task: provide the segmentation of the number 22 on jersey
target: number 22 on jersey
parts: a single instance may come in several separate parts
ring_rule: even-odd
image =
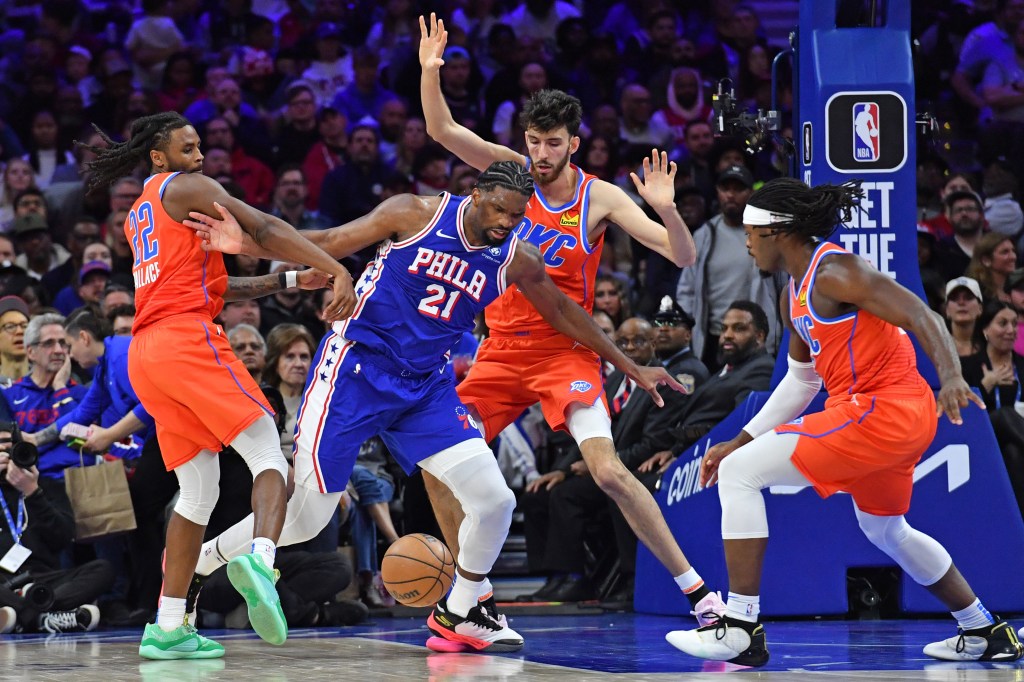
[[[129,213],[128,221],[129,233],[128,238],[134,257],[133,267],[137,267],[143,263],[157,257],[159,252],[159,241],[153,238],[154,221],[152,204],[148,201],[141,204]]]

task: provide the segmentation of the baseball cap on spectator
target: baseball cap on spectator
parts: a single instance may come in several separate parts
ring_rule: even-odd
[[[717,184],[720,185],[729,180],[734,180],[741,183],[748,189],[753,187],[754,181],[752,174],[745,166],[734,165],[728,167],[720,173],[717,179]]]
[[[979,210],[983,210],[983,202],[980,196],[975,192],[967,190],[958,190],[948,194],[944,199],[944,203],[947,210],[952,207],[955,202],[965,199],[973,199],[977,204]]]
[[[917,235],[920,237],[924,237],[929,238],[932,242],[937,241],[936,236],[928,226],[922,223],[917,223]]]
[[[13,222],[11,231],[15,238],[19,238],[32,233],[42,231],[44,232],[48,230],[48,225],[46,219],[42,216],[36,213],[31,213],[16,218]]]
[[[21,298],[12,295],[0,297],[0,316],[8,312],[13,311],[21,312],[26,318],[30,317],[28,306]]]
[[[1004,284],[1004,292],[1008,294],[1014,290],[1024,288],[1024,268],[1017,268],[1008,275]]]
[[[666,323],[674,326],[683,325],[692,330],[695,322],[693,317],[686,313],[671,296],[664,296],[661,300],[660,307],[657,313],[653,316],[653,321],[659,326],[657,323]]]
[[[966,289],[980,302],[984,301],[979,284],[975,279],[963,276],[952,279],[947,282],[945,290],[947,300],[953,292],[960,288]]]
[[[342,34],[341,28],[336,23],[330,22],[326,22],[319,25],[315,33],[315,39],[320,40],[335,39],[340,41]]]
[[[285,97],[286,101],[292,98],[301,91],[305,91],[315,96],[314,90],[312,84],[305,80],[298,79],[288,85],[285,91]]]
[[[110,266],[106,263],[102,261],[91,261],[84,264],[80,270],[79,277],[79,282],[84,282],[89,275],[99,272],[103,273],[109,277],[111,270]]]
[[[82,46],[78,45],[72,45],[68,50],[69,54],[74,54],[82,57],[91,63],[92,60],[92,55],[90,51],[86,48]]]
[[[460,58],[468,60],[472,58],[469,53],[464,47],[453,45],[446,48],[443,53],[442,57],[445,62],[456,58]]]

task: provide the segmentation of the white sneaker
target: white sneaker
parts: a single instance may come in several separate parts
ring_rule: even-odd
[[[930,643],[922,649],[924,654],[941,660],[954,661],[1014,661],[1024,656],[1024,649],[1012,629],[1004,620],[984,627],[965,631],[961,629],[958,635],[939,642]]]
[[[725,615],[726,609],[726,603],[721,599],[720,592],[708,592],[710,593],[700,600],[690,612],[691,615],[695,616],[701,628],[716,622]]]
[[[764,666],[768,661],[769,657],[763,625],[757,624],[752,633],[730,619],[722,618],[713,623],[695,630],[669,632],[665,638],[671,645],[687,654],[704,659],[728,662],[748,666]]]
[[[461,617],[447,610],[446,599],[442,599],[435,606],[433,611],[428,618],[427,626],[435,636],[467,645],[478,651],[497,652],[512,652],[520,650],[523,646],[523,638],[517,632],[498,622],[480,604],[470,609],[466,617]]]
[[[7,634],[13,631],[17,623],[17,613],[11,606],[4,606],[0,608],[0,634]]]

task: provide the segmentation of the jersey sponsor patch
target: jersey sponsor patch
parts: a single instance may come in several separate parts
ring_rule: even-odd
[[[580,223],[580,212],[574,209],[563,212],[561,216],[559,222],[562,227],[578,227]]]
[[[578,380],[572,382],[570,386],[570,392],[578,392],[585,393],[592,389],[592,383],[582,380]]]
[[[685,395],[691,395],[695,389],[695,377],[690,374],[681,373],[676,375],[676,379],[683,388],[682,393]]]

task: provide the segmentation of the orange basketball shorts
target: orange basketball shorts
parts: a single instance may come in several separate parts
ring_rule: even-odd
[[[203,449],[218,451],[264,414],[273,414],[268,402],[243,364],[234,354],[222,329],[208,318],[192,315],[183,315],[170,318],[147,328],[133,338],[129,351],[128,369],[131,383],[144,407],[154,418],[160,447],[166,467],[169,471],[190,460]]]
[[[933,440],[937,426],[936,405],[931,388],[922,379],[918,395],[902,390],[897,396],[880,393],[829,397],[824,410],[776,428],[777,433],[795,433],[801,435],[791,459],[823,498],[841,490],[850,493],[860,510],[878,516],[896,516],[908,512],[912,493],[914,467]]]
[[[565,411],[575,403],[593,405],[603,397],[603,380],[599,355],[562,334],[542,336],[493,336],[483,341],[468,375],[457,387],[458,396],[464,404],[474,410],[483,422],[487,440],[493,439],[526,409],[539,401],[546,420],[554,430],[565,430]]]

